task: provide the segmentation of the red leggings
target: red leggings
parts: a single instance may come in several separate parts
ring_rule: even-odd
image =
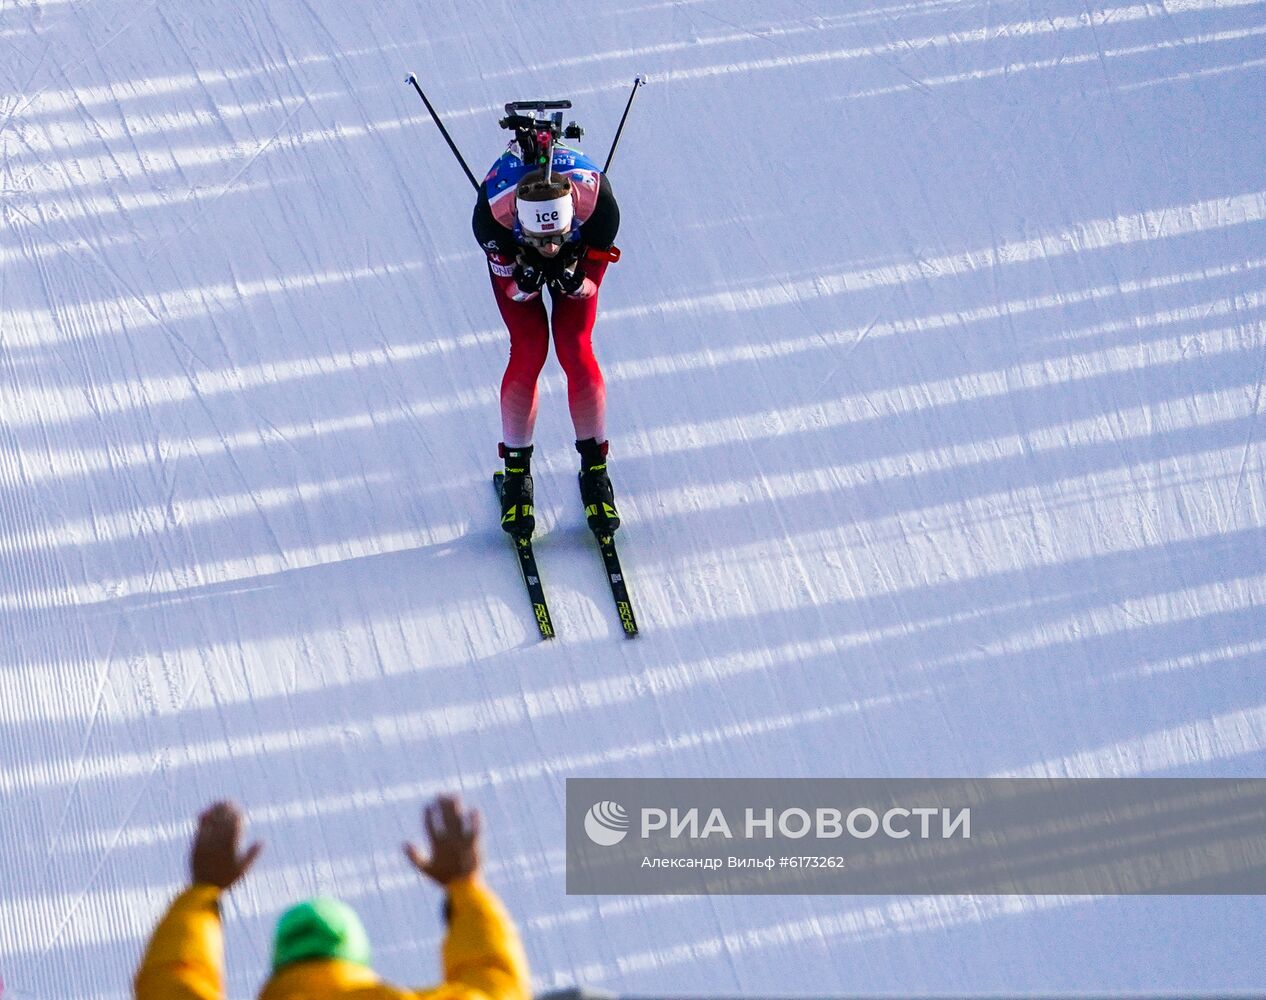
[[[548,355],[551,323],[543,300],[545,293],[527,302],[515,302],[506,291],[512,279],[491,275],[497,304],[510,335],[510,353],[500,392],[503,439],[508,448],[531,445],[538,404],[537,382]],[[597,317],[597,292],[587,300],[552,296],[553,339],[558,357],[566,376],[569,408],[577,440],[592,438],[605,441],[605,382],[592,348],[592,332]],[[608,263],[588,261],[584,265],[585,273],[596,285],[600,285]]]

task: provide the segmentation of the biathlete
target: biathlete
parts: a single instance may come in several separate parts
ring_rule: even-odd
[[[619,209],[607,177],[583,153],[560,144],[541,144],[553,153],[546,168],[527,162],[517,139],[493,165],[479,188],[473,219],[474,235],[486,253],[495,299],[510,336],[509,360],[501,383],[500,398],[505,476],[502,487],[502,528],[516,537],[530,537],[535,527],[530,464],[538,402],[537,382],[548,355],[551,327],[555,348],[567,380],[568,403],[580,459],[580,488],[589,526],[595,533],[610,534],[620,526],[607,466],[605,382],[591,344],[601,284],[609,263],[620,258],[614,243],[619,224]],[[551,298],[550,310],[545,307],[544,292]]]

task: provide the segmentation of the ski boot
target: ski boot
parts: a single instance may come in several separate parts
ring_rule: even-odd
[[[576,442],[576,447],[581,457],[581,469],[579,475],[580,490],[588,525],[595,534],[600,536],[613,534],[620,527],[620,520],[614,501],[613,490],[607,471],[606,458],[609,442],[598,443],[596,439],[591,438]]]
[[[530,472],[530,462],[533,446],[509,448],[503,443],[498,447],[505,462],[505,473],[501,488],[502,529],[517,538],[530,538],[535,528],[533,505],[533,482]]]

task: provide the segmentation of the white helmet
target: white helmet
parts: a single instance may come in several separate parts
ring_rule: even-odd
[[[544,240],[562,242],[570,232],[574,219],[574,211],[570,180],[564,175],[555,174],[546,181],[544,172],[536,171],[519,181],[516,192],[516,213],[522,235],[529,242]]]

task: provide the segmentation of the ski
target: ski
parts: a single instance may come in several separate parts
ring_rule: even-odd
[[[613,535],[595,532],[594,537],[600,552],[621,626],[626,638],[634,638],[638,633],[638,627]],[[541,637],[545,639],[556,637],[530,538],[510,536],[517,555],[521,572],[533,609]],[[498,472],[493,475],[494,488],[499,502],[501,498],[504,473]]]
[[[515,549],[522,577],[532,605],[538,628],[542,639],[548,639],[556,637],[530,538],[510,537]],[[496,472],[493,477],[494,488],[499,502],[501,498],[504,472]]]
[[[602,534],[595,532],[594,536],[601,554],[619,619],[626,638],[633,638],[639,633],[626,583],[615,544],[613,534]]]

